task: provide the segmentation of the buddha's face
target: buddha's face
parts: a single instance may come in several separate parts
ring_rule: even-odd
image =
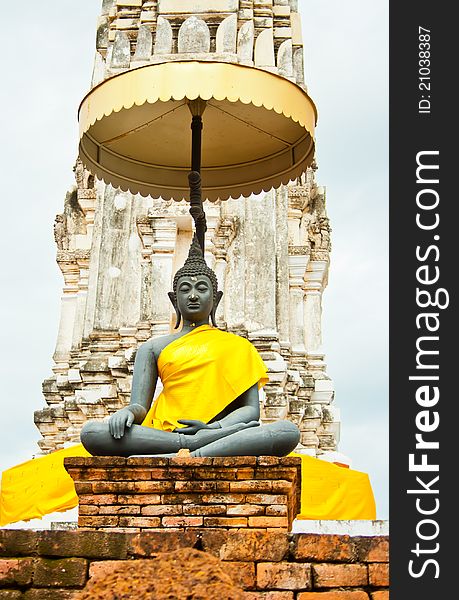
[[[205,275],[200,275],[196,276],[186,276],[180,277],[177,283],[176,294],[177,306],[185,321],[198,322],[203,321],[207,321],[213,306],[213,290],[211,280]]]

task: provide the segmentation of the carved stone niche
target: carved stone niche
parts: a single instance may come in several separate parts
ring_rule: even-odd
[[[158,10],[159,14],[183,15],[190,14],[194,14],[229,13],[237,12],[239,5],[239,0],[193,0],[189,1],[165,0],[158,0]]]

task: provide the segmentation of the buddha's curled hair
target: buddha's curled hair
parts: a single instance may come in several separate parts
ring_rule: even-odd
[[[201,248],[197,239],[196,234],[195,233],[190,247],[188,256],[184,264],[175,274],[173,282],[173,291],[176,295],[178,281],[180,277],[205,275],[210,279],[213,290],[214,304],[216,304],[217,298],[217,289],[218,287],[217,278],[213,270],[206,264]]]

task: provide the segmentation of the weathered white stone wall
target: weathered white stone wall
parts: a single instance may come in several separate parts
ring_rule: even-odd
[[[42,384],[47,406],[34,416],[42,436],[39,445],[45,452],[78,440],[81,425],[89,418],[104,418],[128,402],[136,347],[149,337],[168,333],[174,324],[174,312],[168,298],[174,273],[185,259],[192,234],[192,223],[187,203],[133,196],[94,180],[78,160],[75,170],[76,186],[67,194],[63,214],[56,217],[55,230],[58,263],[64,276],[61,316],[52,376]],[[296,183],[250,198],[205,204],[208,226],[206,237],[206,259],[215,272],[224,295],[216,316],[220,328],[248,337],[257,348],[269,369],[269,380],[262,395],[262,421],[288,418],[299,425],[301,432],[300,448],[313,455],[336,449],[339,433],[339,413],[333,404],[333,384],[326,373],[321,336],[322,295],[327,283],[330,246],[330,232],[325,203],[325,191],[316,184],[313,167]],[[103,0],[98,30],[93,85],[117,73],[153,62],[195,58],[238,62],[278,73],[304,86],[300,23],[295,0],[178,0],[138,1]]]
[[[98,24],[96,40],[96,54],[92,84],[96,85],[105,79],[123,71],[148,64],[176,60],[193,59],[232,62],[262,68],[281,75],[304,87],[303,58],[303,46],[300,17],[296,0],[163,0],[122,2],[106,0],[102,4],[102,13]]]

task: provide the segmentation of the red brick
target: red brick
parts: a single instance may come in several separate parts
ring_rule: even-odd
[[[260,494],[256,493],[257,494],[247,494],[245,501],[252,504],[267,504],[271,505],[276,504],[287,504],[287,495]]]
[[[250,589],[255,587],[256,578],[255,571],[255,564],[252,562],[224,562],[223,567],[224,571],[229,575],[234,584],[245,590]]]
[[[158,494],[131,494],[127,495],[119,495],[118,499],[118,503],[122,505],[127,505],[125,504],[134,505],[155,505],[161,503],[161,496]]]
[[[78,527],[90,527],[94,528],[107,527],[116,527],[118,524],[118,516],[110,516],[106,515],[102,516],[98,515],[92,516],[84,516],[80,515],[78,518]]]
[[[169,462],[168,458],[162,457],[130,457],[124,460],[127,467],[137,466],[140,467],[148,468],[152,471],[155,469],[163,471],[167,471],[168,466]]]
[[[179,466],[196,468],[194,467],[201,467],[205,466],[210,467],[213,465],[213,457],[202,457],[180,456],[170,457],[169,461],[170,467]]]
[[[84,467],[88,468],[117,467],[126,466],[128,459],[121,457],[65,457],[64,460],[64,467]]]
[[[126,468],[120,469],[113,468],[108,470],[106,479],[109,481],[123,481],[127,480],[130,481],[149,480],[153,479],[152,475],[152,471],[150,469]]]
[[[291,481],[291,482],[296,481],[297,477],[297,469],[291,468],[283,468],[279,467],[275,468],[258,467],[255,472],[256,479],[280,480]]]
[[[208,527],[198,530],[198,532],[200,539],[200,546],[202,550],[219,559],[221,558],[221,554],[228,538],[229,534],[235,531],[229,528],[215,528]],[[244,560],[250,561],[253,559],[249,558]]]
[[[108,469],[104,469],[100,468],[99,469],[89,468],[84,469],[78,469],[72,470],[72,478],[77,480],[94,481],[101,481],[111,480],[110,473]]]
[[[81,504],[80,503],[78,511],[79,515],[97,515],[99,512],[99,507],[95,505]]]
[[[257,457],[257,465],[264,466],[278,466],[280,463],[280,457],[268,456],[259,456],[261,457]]]
[[[55,589],[46,588],[40,589],[36,588],[32,588],[24,592],[23,596],[20,596],[21,600],[71,600],[74,596],[75,590],[61,589],[63,588]]]
[[[126,527],[114,527],[110,528],[102,528],[97,531],[100,532],[109,532],[110,534],[115,533],[126,533],[131,534],[139,532],[143,530],[139,527],[140,528]]]
[[[245,504],[240,504],[236,505],[232,505],[227,507],[227,515],[237,515],[256,516],[263,515],[265,511],[266,507],[261,505]]]
[[[162,533],[167,532],[167,533],[174,532],[183,532],[186,530],[182,527],[171,527],[165,528],[161,525],[160,527],[155,527],[143,528],[136,530],[142,533],[149,532],[158,532]],[[189,528],[190,531],[196,530],[199,528]]]
[[[163,527],[199,527],[203,525],[203,517],[198,516],[165,516],[161,518],[161,523]]]
[[[389,590],[380,590],[371,593],[371,600],[389,600]]]
[[[183,508],[183,514],[191,516],[210,516],[227,515],[227,505],[211,505],[207,504],[205,505],[185,505]]]
[[[195,479],[210,480],[229,480],[233,481],[236,480],[237,472],[237,468],[231,469],[230,468],[226,469],[221,468],[219,469],[215,468],[209,469],[202,468],[200,469],[194,469],[193,471]]]
[[[161,497],[161,504],[201,504],[203,500],[201,494],[193,493],[177,493],[175,494],[163,494]]]
[[[95,561],[90,563],[89,568],[89,579],[95,576],[99,576],[106,575],[111,573],[113,568],[118,565],[118,561],[114,560],[107,560],[103,561]]]
[[[40,534],[35,531],[27,529],[0,529],[0,556],[10,557],[29,556],[36,551],[36,548]]]
[[[183,532],[174,532],[164,529],[159,532],[154,532],[146,531],[128,538],[127,551],[127,556],[144,557],[150,557],[160,552],[167,552],[176,550],[180,548],[191,548],[195,546],[198,540],[198,534],[196,530],[190,530]]]
[[[124,494],[134,492],[136,488],[137,482],[131,481],[125,481],[119,482],[97,481],[92,483],[92,489],[95,494]]]
[[[267,562],[269,563],[257,563],[257,588],[263,589],[306,590],[311,589],[312,585],[311,580],[311,566],[305,563]]]
[[[368,594],[361,590],[348,591],[344,590],[332,590],[334,591],[322,592],[303,592],[297,595],[297,600],[369,600]]]
[[[92,483],[88,482],[74,481],[74,485],[76,492],[78,496],[85,495],[89,495],[93,494]]]
[[[324,561],[351,562],[355,560],[356,550],[354,544],[349,536],[314,534],[298,534],[293,536],[294,543],[293,554],[295,559],[320,562]]]
[[[121,516],[119,519],[119,527],[138,527],[142,528],[155,527],[159,527],[162,520],[158,517],[131,516]]]
[[[82,558],[50,559],[46,559],[40,558],[35,561],[34,585],[38,587],[82,587],[86,583],[87,577],[87,567],[88,561]]]
[[[219,504],[241,504],[244,500],[244,494],[226,494],[222,493],[220,494],[208,494],[202,496],[202,503]]]
[[[292,493],[295,489],[295,487],[291,481],[285,480],[281,480],[277,481],[273,481],[272,484],[272,491],[276,493],[280,493],[285,494]]]
[[[147,516],[153,516],[174,515],[178,515],[182,514],[183,509],[183,505],[168,505],[157,504],[153,505],[149,505],[141,507],[141,514]]]
[[[316,564],[312,565],[314,577],[314,588],[345,587],[358,587],[367,585],[368,581],[367,565],[353,564]]]
[[[287,591],[280,591],[258,592],[252,591],[250,592],[244,592],[244,600],[294,600],[294,593]]]
[[[286,457],[281,457],[280,460],[279,464],[282,466],[290,466],[295,467],[299,470],[301,467],[301,458],[296,456],[284,456]]]
[[[223,535],[215,539],[209,538],[204,531],[202,538],[203,548],[207,551],[212,551],[217,543],[219,555],[222,560],[239,561],[268,561],[273,562],[282,560],[286,557],[289,547],[289,542],[287,534],[278,532],[272,533],[260,532],[248,530],[230,531],[224,536]]]
[[[99,506],[99,515],[133,515],[140,514],[141,507],[137,505],[130,505],[126,506],[122,505],[108,505],[104,506]]]
[[[145,493],[149,494],[154,493],[158,493],[162,494],[174,491],[174,481],[169,481],[160,480],[156,481],[138,481],[134,482],[134,488],[135,492],[140,493]]]
[[[287,506],[285,505],[272,505],[266,507],[266,515],[271,516],[287,516]]]
[[[18,590],[10,589],[2,589],[1,592],[1,600],[22,600],[23,596],[22,591]]]
[[[175,468],[170,468],[163,478],[163,479],[167,479],[172,481],[183,480],[195,480],[199,478],[195,477],[194,470],[190,468],[181,468],[173,467]]]
[[[5,587],[9,585],[27,585],[31,583],[34,569],[33,564],[33,558],[13,558],[9,559],[0,559],[0,587]]]
[[[250,480],[248,481],[240,481],[230,482],[230,491],[233,492],[251,493],[254,492],[270,492],[272,488],[272,484],[271,480]]]
[[[369,573],[369,581],[370,585],[377,587],[389,587],[389,565],[386,563],[374,563],[368,565]]]
[[[255,466],[257,463],[257,457],[241,457],[213,457],[213,466],[216,467],[223,466],[234,467]]]
[[[120,534],[80,530],[66,531],[60,531],[44,530],[46,531],[32,532],[38,537],[37,554],[44,556],[73,557],[96,558],[100,560],[105,558],[108,559],[114,558],[119,559],[127,558],[126,549],[128,536]]]
[[[254,468],[244,467],[243,468],[239,468],[236,473],[236,477],[238,480],[249,479],[253,479],[254,475]]]
[[[168,467],[157,467],[159,468],[154,468],[148,469],[148,470],[150,474],[150,479],[153,480],[168,480],[172,479],[170,471]]]
[[[216,481],[216,492],[229,492],[230,481]]]
[[[288,528],[289,523],[287,517],[261,516],[255,516],[253,517],[249,517],[248,522],[249,527],[268,528]]]
[[[247,518],[243,517],[204,517],[204,527],[222,527],[227,528],[234,527],[247,527]]]
[[[175,481],[175,492],[212,492],[216,490],[215,482],[211,481]]]
[[[79,501],[80,507],[82,504],[89,505],[97,505],[97,506],[105,504],[113,504],[117,503],[118,499],[117,500],[117,495],[113,494],[96,494],[86,495],[87,494],[79,496]]]
[[[389,538],[386,536],[375,536],[373,537],[366,537],[354,538],[357,548],[359,562],[388,562],[389,558]]]

